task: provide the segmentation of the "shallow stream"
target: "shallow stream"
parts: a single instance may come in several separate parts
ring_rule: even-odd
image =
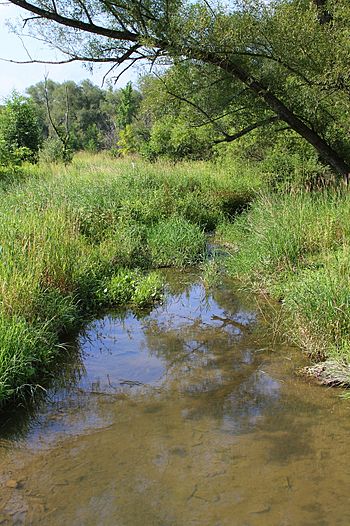
[[[295,374],[304,363],[300,352],[279,343],[266,331],[253,299],[236,293],[232,285],[225,284],[208,293],[198,276],[189,273],[169,272],[168,291],[163,304],[137,317],[131,312],[110,314],[90,324],[79,338],[78,347],[52,387],[34,409],[2,416],[0,427],[0,525],[121,526],[265,526],[350,525],[350,401],[339,399],[340,390],[330,390],[309,383]]]

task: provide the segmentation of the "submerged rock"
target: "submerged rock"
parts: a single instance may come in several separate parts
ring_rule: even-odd
[[[22,487],[22,482],[17,480],[11,479],[6,482],[6,487],[13,489],[21,489]]]

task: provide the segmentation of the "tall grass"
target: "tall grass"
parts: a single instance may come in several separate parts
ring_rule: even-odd
[[[215,169],[212,165],[201,163],[187,163],[176,167],[164,164],[149,165],[141,162],[117,161],[104,156],[79,155],[69,167],[50,165],[24,170],[20,177],[16,174],[12,178],[7,174],[0,186],[0,404],[12,396],[21,392],[21,388],[38,381],[62,348],[63,335],[76,328],[86,316],[105,306],[127,304],[143,306],[159,297],[162,285],[159,275],[149,271],[155,267],[174,265],[182,266],[191,265],[202,260],[205,253],[205,232],[214,230],[218,223],[232,219],[237,211],[248,204],[261,181],[250,173],[239,180],[239,172]]]
[[[218,236],[231,243],[236,249],[228,264],[230,274],[240,279],[251,289],[267,292],[282,302],[286,321],[283,328],[296,343],[306,349],[315,358],[332,358],[350,360],[350,196],[345,192],[333,191],[319,193],[310,193],[302,192],[293,195],[263,194],[255,201],[248,212],[244,214],[233,224],[223,223],[218,229]]]

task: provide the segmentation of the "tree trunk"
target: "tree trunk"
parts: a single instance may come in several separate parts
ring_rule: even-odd
[[[240,67],[228,61],[224,61],[219,58],[213,53],[200,52],[193,58],[198,58],[206,62],[219,67],[239,80],[260,98],[264,100],[268,106],[274,111],[279,118],[285,122],[298,134],[302,137],[316,149],[320,156],[344,181],[347,185],[350,175],[350,167],[344,159],[321,137],[298,117],[277,97],[266,87],[260,82],[254,79],[244,70]]]

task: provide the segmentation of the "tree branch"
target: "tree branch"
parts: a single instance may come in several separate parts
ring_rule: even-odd
[[[190,127],[194,128],[198,128],[206,125],[214,123],[214,122],[222,119],[227,116],[236,114],[243,110],[247,109],[246,105],[237,109],[230,111],[224,113],[216,117],[213,117],[209,120],[205,122],[198,124],[191,125]]]
[[[226,137],[228,136],[227,132],[224,131],[221,126],[220,127],[205,110],[192,101],[183,96],[177,94],[169,90],[169,89],[164,79],[155,73],[155,75],[163,84],[168,94],[176,99],[186,103],[194,108],[200,113],[206,117],[206,119],[214,125],[220,133],[221,133]]]
[[[91,25],[94,25],[94,23],[90,14],[83,1],[82,0],[78,0],[78,2],[86,16],[88,20]]]
[[[53,120],[50,107],[49,100],[47,82],[47,76],[45,76],[44,81],[44,92],[46,107],[49,120],[50,123],[58,138],[62,143],[64,146],[64,141],[62,138],[60,133]]]
[[[139,42],[140,36],[139,34],[131,32],[127,30],[120,31],[101,26],[75,19],[69,18],[59,14],[56,12],[41,8],[24,0],[10,0],[11,3],[18,6],[39,16],[58,23],[59,24],[86,32],[107,37],[112,39],[135,42]]]
[[[218,144],[226,142],[232,142],[237,139],[242,137],[252,131],[267,124],[270,124],[279,120],[279,116],[271,116],[248,126],[244,128],[238,132],[232,135],[227,135],[222,139],[218,139],[214,141],[214,144]]]

